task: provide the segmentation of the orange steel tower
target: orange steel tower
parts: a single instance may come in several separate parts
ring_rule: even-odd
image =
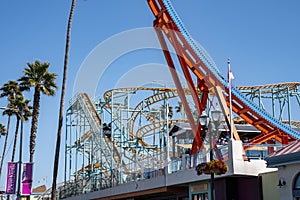
[[[180,82],[178,77],[178,73],[176,68],[175,61],[179,62],[182,71],[188,84],[190,90],[195,104],[197,105],[197,109],[200,114],[205,110],[209,92],[213,92],[217,86],[223,90],[223,98],[225,98],[228,108],[230,104],[229,97],[229,86],[227,81],[221,74],[210,57],[207,54],[203,48],[196,43],[188,33],[169,0],[147,0],[150,7],[155,17],[154,23],[154,27],[161,45],[172,76],[179,95],[182,102],[195,137],[191,153],[196,153],[197,149],[201,149],[203,142],[201,136],[201,126],[193,118]],[[261,131],[260,135],[250,140],[248,144],[258,144],[275,140],[283,144],[287,144],[291,141],[300,138],[300,133],[296,131],[289,126],[282,123],[266,112],[254,104],[237,89],[232,87],[232,110],[247,122]],[[167,41],[172,45],[176,52],[176,56],[171,55],[168,48]],[[201,97],[197,93],[197,87],[202,93]],[[247,145],[244,150],[250,149],[252,145]],[[239,136],[235,135],[236,140]]]

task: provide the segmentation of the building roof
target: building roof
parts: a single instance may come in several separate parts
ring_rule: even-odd
[[[179,122],[180,123],[175,123],[171,128],[169,132],[169,136],[175,136],[179,138],[191,138],[191,139],[193,138],[193,134],[192,134],[190,125],[189,123],[185,123]]]
[[[180,137],[185,138],[189,138],[193,139],[194,136],[193,136],[191,128],[189,123],[183,122],[177,122],[179,123],[175,123],[171,128],[169,132],[169,136],[174,136],[180,138]],[[260,130],[251,125],[243,124],[235,124],[237,130],[240,135],[249,134],[256,134],[256,135],[260,133]],[[222,132],[228,132],[230,131],[226,124],[222,123],[219,128],[219,131]]]
[[[279,150],[268,156],[266,159],[268,167],[277,167],[290,164],[300,163],[300,140],[296,140],[298,141],[293,142]]]
[[[44,193],[46,190],[46,186],[44,185],[40,185],[42,186],[39,186],[35,188],[32,189],[32,193],[35,193],[33,194],[38,193]]]

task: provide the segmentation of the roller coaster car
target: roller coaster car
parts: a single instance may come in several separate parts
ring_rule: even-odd
[[[105,123],[103,123],[103,132],[105,135],[106,136],[109,138],[111,138],[111,123],[108,124],[108,125]]]

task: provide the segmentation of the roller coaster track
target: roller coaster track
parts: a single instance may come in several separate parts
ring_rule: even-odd
[[[121,88],[109,90],[104,93],[104,99],[107,104],[105,104],[109,107],[112,106],[108,103],[111,102],[112,94],[114,91],[119,92],[135,92],[141,90],[157,91],[160,92],[144,99],[140,102],[139,101],[138,105],[132,110],[137,112],[132,112],[131,116],[130,127],[130,135],[133,136],[133,129],[134,123],[138,115],[141,114],[145,115],[148,120],[151,120],[151,116],[150,116],[143,112],[143,110],[151,105],[161,101],[164,99],[177,97],[176,93],[176,89],[172,88],[154,88],[142,87],[139,87],[135,88]],[[188,92],[188,90],[185,91]]]
[[[71,103],[73,107],[73,109],[75,109],[75,105],[78,104],[80,109],[82,110],[90,126],[92,131],[89,131],[81,137],[82,141],[77,141],[77,143],[83,142],[89,138],[92,137],[96,144],[98,149],[100,149],[100,150],[104,156],[105,159],[101,159],[106,162],[104,162],[102,168],[109,169],[113,169],[116,165],[117,167],[117,163],[120,163],[120,157],[119,153],[116,148],[104,134],[103,135],[100,126],[101,128],[101,119],[94,106],[87,94],[83,93],[84,94],[79,94],[75,96]]]
[[[84,143],[84,142],[92,137],[95,132],[97,136],[101,132],[100,127],[101,129],[101,119],[93,104],[87,94],[83,93],[78,95],[74,98],[75,100],[70,104],[74,105],[78,102],[89,122],[93,131],[89,131],[82,135],[74,144],[80,145]],[[127,173],[128,169],[125,162],[121,162],[121,157],[120,153],[116,147],[121,146],[120,142],[114,137],[114,142],[103,134],[101,137],[95,137],[102,140],[97,142],[97,148],[100,148],[103,153],[105,157],[106,162],[108,166],[104,165],[101,167],[104,174],[107,178],[111,178],[110,177],[106,171],[113,168],[117,166],[117,164],[121,163],[125,173]],[[139,89],[144,90],[149,90],[148,88],[120,88],[115,90],[119,92],[131,92],[139,90]],[[157,148],[151,148],[150,145],[145,142],[140,138],[138,138],[138,141],[143,147],[157,151]],[[130,150],[135,157],[137,151],[132,147],[123,150],[130,152]],[[106,94],[107,98],[106,100],[110,100],[110,95],[113,90],[109,90]],[[143,157],[145,156],[141,152],[137,152],[139,156]],[[155,90],[164,91],[166,90],[162,88],[156,88]],[[79,150],[84,151],[84,149],[80,146]],[[101,145],[104,141],[106,145]],[[154,90],[155,89],[151,87],[150,90]],[[94,137],[94,141],[98,141]],[[111,153],[112,148],[114,153]],[[130,159],[132,158],[127,158]]]
[[[153,123],[154,125],[155,121],[151,119],[152,117],[144,112],[142,111],[146,108],[149,107],[149,106],[164,100],[165,99],[169,99],[173,98],[178,97],[177,90],[173,88],[166,88],[166,90],[163,90],[163,91],[148,97],[144,99],[140,102],[137,105],[133,110],[140,111],[141,112],[133,112],[131,116],[130,127],[129,131],[133,133],[134,125],[135,121],[137,117],[141,113],[146,116],[146,119],[151,121],[152,125]],[[186,88],[185,87],[184,91],[186,95],[190,94],[189,90]],[[137,137],[139,137],[137,133]]]
[[[148,107],[165,99],[169,99],[173,98],[178,97],[177,89],[171,88],[153,88],[143,87],[140,87],[136,88],[121,88],[109,90],[108,91],[104,93],[104,98],[106,102],[111,102],[112,93],[113,91],[122,92],[134,92],[140,90],[144,90],[157,91],[159,92],[155,94],[146,98],[139,102],[135,108],[133,110],[137,112],[132,112],[129,129],[129,133],[131,137],[133,137],[138,138],[138,142],[143,146],[149,149],[155,150],[158,151],[158,149],[156,148],[151,148],[151,146],[142,140],[142,137],[151,131],[152,131],[162,126],[167,123],[167,120],[165,120],[158,122],[155,121],[152,116],[145,112],[143,110]],[[143,114],[151,123],[142,127],[136,131],[135,135],[134,132],[134,125],[136,118],[141,114]],[[190,93],[189,89],[185,88],[184,87],[184,92],[186,95],[190,95]],[[169,120],[170,123],[174,122],[185,121],[187,120]],[[110,106],[110,104],[108,103],[106,104]]]
[[[139,138],[139,140],[138,141],[141,145],[145,147],[150,148],[150,145],[145,142],[140,138],[138,136],[137,134],[134,134],[134,124],[136,119],[138,115],[143,114],[146,118],[148,120],[153,124],[155,124],[156,123],[152,116],[151,116],[147,113],[143,112],[143,109],[163,100],[166,99],[174,98],[178,96],[177,91],[177,89],[171,88],[167,88],[147,87],[134,87],[130,88],[122,88],[112,89],[105,92],[103,96],[106,103],[106,107],[110,107],[114,106],[109,103],[112,99],[113,93],[133,92],[140,91],[155,91],[159,92],[145,99],[144,99],[140,102],[138,104],[133,110],[138,112],[132,112],[129,129],[129,133],[130,137],[135,138]],[[185,94],[190,94],[189,90],[185,87],[184,90]],[[159,150],[156,148],[151,148],[154,150]]]
[[[150,7],[155,17],[154,23],[154,27],[163,50],[164,55],[169,66],[170,71],[182,102],[195,137],[195,141],[192,150],[194,154],[199,147],[200,149],[203,142],[200,136],[199,124],[194,123],[186,102],[178,76],[173,59],[168,49],[166,39],[172,44],[177,54],[177,58],[179,62],[193,96],[193,100],[200,105],[205,105],[207,99],[200,99],[196,95],[195,85],[191,75],[194,75],[197,79],[199,88],[204,92],[205,92],[218,86],[223,90],[227,105],[229,108],[229,88],[228,81],[222,76],[214,62],[202,47],[194,41],[184,26],[173,7],[170,0],[147,0]],[[249,143],[259,144],[263,142],[275,139],[283,144],[286,144],[295,139],[300,139],[300,133],[296,131],[289,126],[280,122],[252,102],[237,89],[232,87],[232,108],[234,112],[250,124],[254,126],[261,131],[262,134],[252,139]],[[202,113],[205,108],[198,106],[198,113]],[[250,145],[245,147],[245,150],[252,147]]]
[[[272,93],[274,89],[274,88],[278,88],[275,90],[279,90],[281,88],[288,89],[290,91],[296,91],[300,85],[300,83],[298,82],[284,82],[286,83],[270,84],[263,85],[251,86],[237,86],[236,88],[240,90],[249,90],[253,91],[257,93],[260,91],[258,90],[264,89],[260,92],[263,93]]]
[[[106,103],[107,102],[111,102],[112,94],[114,92],[135,92],[139,90],[143,90],[160,91],[167,91],[171,89],[169,88],[165,88],[149,87],[131,87],[129,88],[122,88],[112,89],[105,92],[103,96]]]
[[[168,123],[172,123],[185,122],[187,121],[184,119],[172,119],[170,120],[165,120],[149,124],[145,125],[138,129],[136,133],[137,137],[141,138],[143,137],[152,131],[153,131],[160,128],[164,126],[164,124]]]

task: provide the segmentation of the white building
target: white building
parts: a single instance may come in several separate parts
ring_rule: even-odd
[[[285,147],[278,151],[274,153],[267,158],[266,159],[268,167],[278,167],[278,182],[277,184],[279,188],[280,194],[280,200],[300,200],[300,141],[296,141],[291,143]]]

